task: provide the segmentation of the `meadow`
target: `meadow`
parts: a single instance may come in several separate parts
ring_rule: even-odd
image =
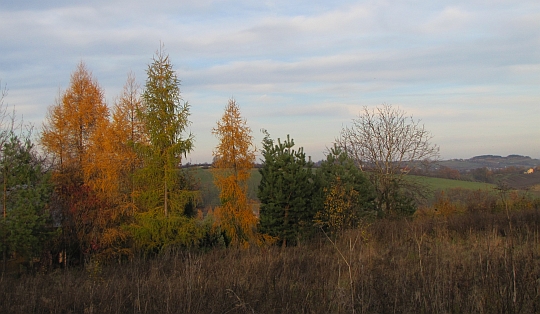
[[[432,177],[409,175],[410,178],[426,185],[429,189],[428,197],[431,202],[434,198],[434,193],[437,191],[441,191],[456,188],[460,188],[470,190],[494,191],[496,185],[487,183],[468,181],[456,180]],[[200,189],[202,202],[205,206],[209,206],[214,207],[219,205],[219,193],[213,182],[212,174],[210,169],[192,168],[190,170],[194,178],[198,181],[198,185]],[[257,188],[261,179],[261,175],[257,169],[253,169],[248,184],[248,194],[251,199],[257,199]]]
[[[189,170],[192,175],[196,180],[201,194],[201,200],[205,207],[211,206],[212,207],[218,206],[220,203],[219,196],[219,192],[213,182],[213,178],[212,174],[211,169],[194,168],[190,168]],[[261,175],[257,169],[252,169],[250,178],[248,182],[248,197],[251,199],[257,199],[257,191],[259,183],[261,179]]]
[[[426,177],[411,177],[428,185],[432,191],[448,191],[446,201],[437,203],[432,209],[419,211],[412,218],[389,218],[363,222],[358,228],[331,235],[320,231],[315,237],[296,246],[252,246],[246,249],[230,248],[214,248],[170,250],[152,257],[135,256],[113,264],[103,264],[98,259],[86,261],[85,266],[51,269],[35,268],[31,271],[13,272],[0,277],[0,308],[2,313],[434,313],[531,313],[540,312],[540,201],[519,196],[506,200],[511,206],[504,207],[491,184]],[[219,201],[210,170],[193,168],[191,174],[198,180],[203,200],[208,207]],[[250,198],[255,198],[260,175],[254,168],[249,184]]]
[[[540,311],[540,212],[536,210],[517,210],[509,212],[480,212],[425,219],[378,220],[336,237],[320,235],[311,241],[294,247],[253,247],[249,249],[216,249],[208,251],[171,251],[152,259],[135,258],[121,264],[105,265],[90,262],[85,268],[61,269],[0,279],[0,307],[3,313],[534,313]]]
[[[485,183],[481,182],[467,181],[447,179],[434,177],[419,176],[415,176],[411,175],[409,177],[420,182],[425,184],[433,190],[443,190],[455,188],[458,188],[474,190],[492,190],[497,187],[495,184]]]

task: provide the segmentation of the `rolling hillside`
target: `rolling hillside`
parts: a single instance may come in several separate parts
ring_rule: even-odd
[[[460,188],[478,190],[491,190],[497,185],[485,183],[455,180],[430,177],[416,176],[409,176],[413,179],[427,184],[432,191],[443,190],[451,188]],[[194,168],[190,170],[198,181],[204,206],[210,206],[214,207],[219,205],[219,198],[218,191],[212,181],[212,175],[211,170],[207,169]],[[249,183],[249,197],[252,199],[257,199],[257,188],[261,178],[261,176],[257,169],[253,169]]]
[[[531,158],[527,156],[515,155],[510,155],[505,157],[494,155],[483,155],[481,156],[476,156],[469,159],[458,159],[446,160],[438,162],[438,165],[447,167],[461,171],[465,171],[479,168],[502,169],[510,167],[523,168],[532,168],[540,166],[540,160]]]
[[[467,181],[447,179],[441,178],[430,177],[420,176],[409,176],[412,178],[428,185],[431,189],[436,190],[443,190],[453,188],[459,188],[475,190],[489,190],[494,189],[497,185],[487,183]]]

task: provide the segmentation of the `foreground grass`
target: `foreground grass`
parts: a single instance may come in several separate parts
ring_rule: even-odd
[[[411,221],[378,221],[361,229],[348,232],[333,243],[323,236],[305,245],[297,247],[242,250],[216,250],[205,253],[179,252],[162,256],[152,260],[137,260],[121,265],[100,266],[96,263],[84,269],[58,270],[46,274],[26,275],[19,278],[3,278],[0,283],[0,308],[3,313],[354,313],[532,313],[540,311],[540,213],[536,211],[511,212],[510,221],[504,213],[495,214],[479,213],[448,218]]]

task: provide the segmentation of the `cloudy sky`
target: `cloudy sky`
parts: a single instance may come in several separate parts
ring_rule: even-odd
[[[53,104],[58,94],[69,86],[70,75],[82,60],[104,90],[108,104],[112,105],[125,84],[128,72],[133,71],[140,85],[144,85],[147,66],[162,41],[181,79],[183,96],[191,105],[191,132],[196,136],[195,151],[188,157],[191,162],[211,161],[211,153],[217,142],[211,131],[230,97],[234,97],[253,132],[258,148],[262,139],[261,129],[267,129],[273,138],[289,135],[316,160],[323,158],[323,153],[339,133],[364,106],[373,107],[385,103],[397,106],[421,121],[434,136],[433,142],[440,146],[442,158],[467,158],[482,154],[521,154],[540,159],[540,4],[539,0],[395,1],[266,1],[249,0],[227,1],[197,0],[142,1],[2,0],[0,4],[0,81],[9,90],[5,101],[27,120],[40,127],[48,107]]]

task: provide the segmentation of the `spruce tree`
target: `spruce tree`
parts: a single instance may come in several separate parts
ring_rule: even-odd
[[[194,246],[202,236],[192,216],[198,194],[190,177],[181,167],[183,157],[193,149],[193,137],[191,133],[185,134],[189,123],[189,104],[182,99],[179,86],[180,82],[169,58],[161,48],[157,52],[147,70],[147,78],[144,91],[142,95],[143,105],[138,111],[138,115],[144,126],[148,142],[135,143],[135,148],[143,166],[134,172],[134,180],[137,208],[133,223],[126,227],[131,233],[135,246],[145,254],[154,254],[170,248]]]
[[[50,177],[42,168],[42,161],[36,157],[32,143],[28,140],[22,141],[16,136],[12,134],[10,140],[3,145],[0,161],[1,179],[2,188],[0,192],[0,201],[2,205],[3,216],[0,222],[0,249],[3,253],[4,258],[13,254],[30,259],[39,255],[43,249],[44,245],[53,234],[50,230],[50,217],[47,207],[52,190],[52,186],[49,181]]]
[[[142,96],[144,103],[144,109],[138,113],[148,133],[149,145],[138,145],[138,149],[143,161],[143,168],[138,174],[138,180],[144,187],[140,199],[147,210],[161,210],[166,218],[172,210],[183,214],[193,195],[187,191],[179,188],[182,174],[181,170],[182,156],[193,150],[193,134],[184,134],[189,123],[189,104],[182,99],[179,86],[180,82],[168,56],[164,53],[163,48],[157,52],[147,70],[147,78],[144,92]]]
[[[278,139],[276,145],[267,132],[263,142],[262,154],[264,159],[263,166],[260,170],[262,176],[258,191],[258,196],[261,203],[260,210],[260,232],[275,237],[284,245],[297,243],[310,235],[313,230],[313,222],[314,213],[312,203],[312,199],[317,188],[312,169],[312,162],[307,162],[302,148],[294,150],[294,141],[288,136],[284,142]]]

